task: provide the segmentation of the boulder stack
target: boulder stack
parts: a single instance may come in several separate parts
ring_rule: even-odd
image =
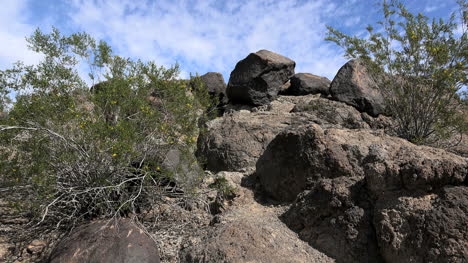
[[[257,106],[267,104],[276,98],[281,88],[294,74],[295,62],[288,58],[267,50],[261,50],[257,52],[249,54],[246,58],[238,62],[231,74],[227,88],[227,95],[231,103],[254,105]]]
[[[320,94],[326,97],[329,95],[329,89],[331,81],[327,78],[307,73],[296,73],[290,80],[291,84],[289,88],[283,93],[286,95],[293,95],[298,96],[312,94]]]
[[[363,62],[359,60],[351,60],[343,66],[340,69],[330,85],[330,92],[333,99],[343,102],[354,107],[360,111],[365,112],[374,117],[379,115],[385,113],[385,103],[382,95],[374,78],[370,75]]]

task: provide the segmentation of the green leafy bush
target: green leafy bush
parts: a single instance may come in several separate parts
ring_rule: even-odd
[[[387,109],[396,121],[395,132],[402,137],[416,143],[433,144],[450,137],[457,133],[467,132],[467,124],[463,114],[467,114],[460,107],[460,97],[457,92],[467,85],[467,77],[468,39],[466,29],[468,18],[468,4],[464,1],[459,1],[461,18],[461,23],[456,22],[456,13],[452,14],[448,21],[431,19],[421,14],[412,14],[399,1],[383,1],[382,6],[384,18],[375,30],[372,26],[367,26],[368,38],[362,38],[349,36],[329,26],[327,41],[332,41],[344,48],[348,58],[360,58],[365,62],[371,76],[375,78],[386,100]]]
[[[34,222],[50,225],[70,227],[81,220],[97,217],[109,217],[138,212],[151,202],[155,202],[163,195],[171,194],[166,189],[183,188],[184,193],[195,189],[202,173],[191,179],[177,174],[177,167],[165,165],[168,152],[175,149],[179,152],[179,162],[184,164],[186,169],[197,165],[192,153],[199,133],[198,123],[200,119],[207,119],[207,109],[211,107],[211,99],[197,76],[187,80],[176,79],[179,71],[177,65],[170,68],[158,67],[152,62],[135,61],[113,55],[111,48],[104,42],[97,42],[84,32],[64,37],[56,28],[50,33],[46,34],[38,30],[28,39],[31,49],[44,55],[43,60],[37,65],[31,66],[18,63],[11,69],[0,72],[1,96],[14,91],[17,97],[6,118],[0,120],[0,165],[2,185],[10,190],[24,192],[23,199],[17,201],[17,205],[31,212]],[[89,68],[89,78],[94,84],[90,89],[77,71]]]

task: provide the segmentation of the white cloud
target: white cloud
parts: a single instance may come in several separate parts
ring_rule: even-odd
[[[21,60],[31,63],[37,62],[40,57],[27,50],[24,37],[30,35],[37,25],[47,32],[50,30],[49,25],[54,24],[63,32],[68,33],[83,29],[98,39],[106,39],[119,55],[156,61],[160,65],[169,66],[179,61],[184,77],[190,72],[203,74],[208,71],[220,71],[227,78],[237,62],[252,52],[262,49],[268,49],[291,58],[297,62],[296,72],[308,72],[333,78],[338,69],[345,61],[342,57],[343,51],[334,45],[324,41],[326,29],[325,24],[330,24],[348,34],[362,36],[367,34],[363,29],[369,23],[373,23],[380,12],[374,2],[369,9],[369,2],[353,0],[338,1],[320,0],[246,0],[232,1],[198,0],[68,0],[55,8],[47,9],[49,13],[38,15],[38,11],[32,8],[32,0],[2,0],[2,8],[0,12],[0,69],[8,67],[16,60]],[[427,1],[419,7],[431,11],[437,6],[444,5],[445,1]],[[26,17],[35,17],[35,25],[27,24]]]
[[[27,1],[25,0],[4,0],[2,3],[2,7],[0,11],[0,69],[10,68],[14,62],[19,60],[23,61],[27,64],[32,64],[36,63],[40,60],[41,56],[27,49],[27,43],[24,37],[31,35],[35,28],[24,21],[22,14],[25,13]]]
[[[351,17],[345,20],[345,26],[350,27],[356,26],[360,21],[362,19],[358,16],[353,16],[355,17]]]
[[[430,6],[428,6],[424,9],[425,10],[423,11],[428,13],[434,11],[438,9],[438,6],[433,6],[434,5]]]
[[[251,52],[266,49],[285,55],[296,61],[297,65],[296,72],[310,72],[332,78],[344,61],[335,50],[324,42],[325,18],[331,15],[336,15],[335,5],[323,0],[301,2],[292,0],[284,1],[230,1],[226,3],[219,1],[160,1],[98,0],[71,0],[73,7],[69,14],[73,22],[82,29],[98,38],[105,38],[123,55],[154,60],[158,63],[167,66],[179,61],[184,72],[197,71],[202,74],[208,71],[220,71],[227,77],[237,62]]]

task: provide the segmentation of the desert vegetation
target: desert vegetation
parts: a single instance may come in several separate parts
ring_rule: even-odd
[[[222,74],[214,72],[181,80],[178,66],[164,67],[152,62],[118,56],[106,42],[96,40],[87,33],[63,34],[54,27],[49,34],[38,29],[28,38],[29,48],[43,57],[35,66],[18,62],[10,69],[0,71],[0,217],[0,232],[10,213],[25,218],[7,241],[0,236],[0,259],[6,254],[13,263],[25,253],[35,254],[33,242],[48,238],[54,241],[49,250],[41,250],[37,258],[52,262],[65,262],[74,256],[98,259],[103,255],[113,262],[122,250],[129,255],[146,257],[149,262],[222,262],[310,262],[461,262],[465,260],[468,162],[468,99],[467,95],[468,3],[459,0],[459,10],[447,20],[432,20],[421,14],[412,14],[399,1],[383,1],[381,5],[383,20],[367,29],[367,37],[349,36],[329,26],[327,39],[342,47],[349,61],[341,67],[333,80],[308,73],[295,73],[296,61],[265,49],[250,54],[236,64],[226,85]],[[141,242],[148,253],[130,249],[132,242]],[[2,254],[3,243],[14,243],[9,252]],[[108,222],[113,222],[127,232],[123,235]],[[103,229],[111,235],[96,235]]]
[[[463,108],[461,101],[460,91],[467,86],[467,63],[468,37],[467,33],[468,15],[467,11],[468,5],[465,1],[459,1],[459,10],[451,15],[447,21],[435,19],[431,20],[423,14],[411,14],[401,2],[391,0],[382,2],[383,19],[375,26],[370,25],[366,28],[368,33],[366,39],[347,35],[329,26],[327,40],[332,41],[343,48],[348,58],[357,58],[362,59],[384,96],[387,111],[396,121],[395,132],[400,136],[417,144],[434,144],[452,136],[456,133],[461,134],[467,131],[467,123],[463,116],[466,112]]]
[[[0,79],[3,98],[2,107],[6,112],[0,123],[0,165],[2,190],[21,193],[21,198],[12,201],[12,205],[23,211],[29,211],[31,218],[31,229],[62,228],[69,229],[83,220],[95,218],[109,218],[135,214],[165,195],[174,195],[182,192],[188,195],[195,190],[203,174],[190,166],[197,162],[193,154],[199,131],[199,121],[209,118],[207,109],[211,107],[212,100],[197,76],[187,80],[178,79],[178,65],[168,68],[161,67],[152,62],[135,61],[115,55],[105,42],[97,42],[85,32],[66,36],[54,29],[49,35],[38,30],[28,39],[31,49],[42,54],[44,58],[39,64],[32,66],[19,62],[11,69],[0,72]],[[77,72],[83,68],[88,71],[91,88]],[[169,164],[172,160],[167,160],[169,151],[176,152],[177,162]],[[6,94],[16,92],[16,101],[11,104]],[[28,234],[38,235],[34,230]]]

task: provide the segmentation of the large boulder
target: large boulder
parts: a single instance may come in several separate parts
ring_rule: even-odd
[[[279,201],[295,201],[283,217],[284,222],[314,247],[341,262],[379,262],[382,258],[387,262],[464,262],[467,244],[466,215],[468,207],[468,190],[466,186],[468,175],[468,159],[447,152],[441,149],[415,145],[403,139],[386,135],[381,131],[361,129],[328,128],[313,124],[286,129],[273,139],[257,163],[256,173],[265,192]]]
[[[207,89],[209,94],[212,98],[216,98],[218,102],[218,105],[216,105],[221,116],[224,111],[223,107],[227,104],[228,100],[226,94],[226,84],[225,82],[222,74],[217,72],[209,72],[199,77],[205,85]]]
[[[200,77],[204,84],[205,84],[209,94],[216,95],[224,95],[226,91],[226,85],[223,77],[221,73],[215,72],[208,72]]]
[[[378,118],[366,116],[358,112],[354,107],[338,102],[322,98],[318,95],[294,96],[280,96],[268,105],[257,107],[245,107],[237,112],[235,107],[231,107],[223,117],[212,120],[207,123],[203,133],[198,140],[197,157],[205,164],[207,169],[214,172],[223,171],[241,171],[248,167],[253,167],[272,139],[282,131],[291,126],[297,126],[307,123],[316,123],[323,127],[328,127],[358,129],[367,129],[375,125]]]
[[[298,73],[293,76],[290,80],[291,85],[284,93],[287,95],[293,95],[297,96],[300,95],[317,94],[321,94],[325,97],[329,95],[329,89],[331,81],[327,77],[322,77],[307,73]]]
[[[468,186],[447,186],[432,193],[417,195],[409,195],[396,192],[391,193],[378,200],[375,209],[374,223],[377,234],[378,243],[382,256],[386,262],[412,262],[416,263],[431,262],[468,262],[468,229],[467,225],[468,205]]]
[[[341,144],[333,138],[329,138],[329,133],[316,124],[310,124],[292,128],[284,131],[274,138],[256,164],[257,175],[265,191],[274,198],[280,201],[293,201],[299,193],[307,188],[311,188],[313,184],[322,178],[334,178],[344,176],[363,176],[363,170],[360,164],[361,153],[366,151],[365,146],[360,144],[367,138],[356,136],[353,138],[335,138],[343,142],[352,144],[347,148],[343,149]]]
[[[240,61],[236,64],[235,68],[231,73],[227,89],[227,96],[231,102],[240,104],[261,105],[270,103],[277,95],[283,85],[288,81],[290,77],[294,75],[295,62],[288,58],[267,50],[261,50],[257,52],[249,54],[246,58]]]
[[[269,143],[275,136],[292,123],[300,123],[307,119],[299,117],[295,118],[292,114],[286,113],[273,114],[269,112],[252,112],[243,110],[229,114],[225,114],[222,118],[218,118],[207,123],[206,132],[201,135],[198,140],[197,155],[202,163],[206,163],[206,169],[214,172],[225,171],[241,171],[246,168],[255,166],[256,161],[263,152]]]
[[[300,238],[306,241],[313,247],[336,259],[336,262],[379,262],[379,254],[372,223],[372,204],[369,200],[366,190],[364,177],[340,177],[332,179],[321,179],[311,191],[306,191],[300,194],[296,201],[282,217],[283,221],[293,230],[298,233]]]
[[[367,113],[374,117],[379,115],[385,113],[385,102],[376,82],[370,75],[363,62],[359,60],[351,60],[341,67],[330,86],[330,92],[333,98],[339,101],[344,102],[358,109],[359,111]]]
[[[386,135],[381,131],[362,129],[323,128],[315,124],[310,124],[286,130],[273,139],[256,164],[257,171],[260,181],[264,188],[272,197],[282,201],[293,201],[300,192],[312,186],[321,178],[334,178],[342,176],[353,177],[365,175],[369,191],[376,198],[386,192],[400,189],[428,191],[450,184],[459,185],[465,182],[468,172],[468,160],[440,149],[415,145],[403,139]]]
[[[159,252],[155,242],[142,230],[135,225],[128,219],[121,219],[116,222],[102,221],[95,221],[80,227],[58,244],[52,253],[50,263],[72,263],[76,262],[91,263],[95,262],[106,263],[160,263]]]

